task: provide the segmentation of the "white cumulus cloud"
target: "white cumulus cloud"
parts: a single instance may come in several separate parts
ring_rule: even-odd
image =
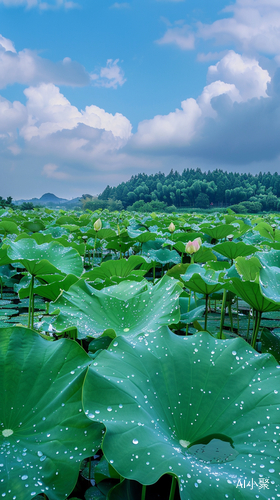
[[[209,67],[208,72],[208,81],[214,82],[212,81],[220,80],[226,83],[234,84],[238,90],[243,100],[247,100],[256,97],[267,97],[267,85],[271,82],[271,78],[267,70],[263,69],[255,58],[249,58],[236,53],[233,51],[229,51],[217,64]]]
[[[28,100],[26,105],[27,117],[26,124],[21,128],[20,133],[26,140],[30,140],[34,137],[44,138],[49,135],[64,130],[74,130],[79,124],[83,124],[95,129],[101,129],[112,133],[112,135],[125,141],[131,136],[131,125],[128,119],[119,113],[113,115],[94,105],[88,106],[84,110],[80,111],[67,100],[63,94],[61,94],[59,88],[52,84],[42,84],[39,86],[26,88],[24,92]]]
[[[0,88],[4,88],[8,85],[16,83],[25,84],[35,84],[43,82],[50,82],[58,84],[77,86],[89,85],[90,81],[90,77],[82,65],[77,62],[73,61],[69,58],[66,58],[62,61],[55,63],[47,59],[42,58],[34,51],[27,49],[17,52],[14,47],[13,43],[9,40],[0,35]]]
[[[195,133],[199,118],[201,117],[201,110],[195,99],[191,98],[181,102],[181,109],[177,109],[167,115],[156,115],[153,119],[143,121],[139,124],[137,132],[131,141],[134,146],[143,148],[152,149],[176,147],[184,145],[190,142]]]
[[[280,54],[280,4],[279,0],[236,0],[236,2],[223,10],[226,12],[232,14],[232,17],[225,17],[216,21],[211,24],[206,24],[198,23],[198,36],[204,39],[215,39],[218,43],[222,44],[230,42],[235,42],[240,49],[246,52],[256,51],[262,53],[274,55]]]
[[[119,59],[114,60],[108,59],[105,67],[102,67],[98,73],[91,74],[91,78],[94,83],[94,85],[102,87],[111,88],[116,88],[123,85],[127,81],[124,77],[124,73],[119,64]]]
[[[231,103],[237,103],[246,102],[250,99],[268,97],[266,92],[267,86],[271,79],[267,71],[263,69],[255,59],[241,56],[230,50],[216,65],[209,67],[208,76],[209,83],[197,99],[187,99],[181,103],[182,108],[163,116],[159,115],[150,120],[143,121],[139,124],[137,132],[130,142],[132,148],[140,149],[173,151],[177,148],[186,148],[198,137],[208,118],[217,119],[218,113],[212,105],[212,99],[224,95],[228,97]]]

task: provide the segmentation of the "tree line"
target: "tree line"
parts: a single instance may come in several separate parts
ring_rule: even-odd
[[[123,182],[115,187],[107,186],[101,194],[95,198],[89,195],[83,195],[82,201],[84,208],[96,209],[101,208],[106,208],[118,210],[123,209],[140,211],[151,210],[163,210],[172,211],[179,208],[189,208],[193,207],[205,209],[219,207],[229,207],[238,212],[280,211],[280,175],[276,173],[259,173],[255,175],[244,173],[227,172],[217,169],[213,171],[203,172],[199,169],[185,169],[181,174],[173,170],[168,174],[160,173],[148,175],[143,173],[131,177],[127,182]]]

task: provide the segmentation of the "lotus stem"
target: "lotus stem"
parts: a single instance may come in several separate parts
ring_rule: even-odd
[[[2,280],[0,277],[0,281],[1,293],[1,301],[3,298],[3,285]]]
[[[224,320],[225,313],[226,299],[227,291],[228,290],[224,289],[223,296],[221,312],[220,330],[218,339],[222,339],[222,335]]]
[[[259,330],[261,318],[262,312],[256,310],[255,313],[255,322],[253,334],[251,344],[254,349],[255,349],[256,342]]]
[[[189,298],[188,304],[188,308],[187,312],[191,311],[190,310],[191,295],[191,291],[188,293],[190,293]],[[189,324],[187,324],[186,327],[186,337],[188,334]]]
[[[228,311],[230,319],[231,328],[231,332],[233,332],[233,321],[232,310],[232,306],[231,302],[229,302],[228,307]]]
[[[169,500],[174,500],[176,487],[176,478],[174,475],[172,478],[171,488],[170,491]]]
[[[89,458],[88,467],[89,481],[91,480],[91,457]]]
[[[208,312],[208,302],[209,296],[210,295],[206,294],[206,302],[205,317],[204,328],[205,332],[207,330],[207,326]]]
[[[239,334],[239,316],[238,312],[239,306],[238,296],[236,300],[236,304],[237,312],[236,310],[237,314],[237,328]]]
[[[146,496],[146,485],[142,485],[142,487],[141,500],[145,500]]]
[[[95,255],[96,243],[97,235],[97,231],[96,231],[94,244],[93,255],[92,268],[94,265]]]
[[[33,330],[34,311],[34,288],[34,276],[33,274],[31,278],[30,289],[29,303],[28,314],[28,328],[32,328]]]
[[[248,321],[247,328],[246,339],[248,342],[249,337],[250,325],[251,314],[251,310],[249,307]]]
[[[155,263],[154,261],[153,268],[153,286],[155,283],[155,266],[156,268]]]

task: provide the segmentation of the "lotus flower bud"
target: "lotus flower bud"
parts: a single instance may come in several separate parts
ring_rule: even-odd
[[[175,226],[173,222],[171,222],[168,228],[169,232],[173,233],[175,230]]]
[[[186,253],[191,254],[192,254],[198,251],[199,250],[202,243],[202,241],[200,237],[198,239],[197,237],[194,241],[190,241],[186,244],[185,251]]]
[[[94,226],[94,230],[97,231],[101,230],[102,226],[102,222],[100,218],[99,219],[95,221]]]

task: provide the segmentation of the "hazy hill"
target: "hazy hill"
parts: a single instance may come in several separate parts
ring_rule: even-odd
[[[45,193],[38,199],[39,198],[25,199],[17,200],[13,200],[14,205],[20,205],[25,202],[29,202],[33,203],[34,206],[43,206],[51,208],[57,208],[55,207],[64,208],[70,208],[78,206],[81,206],[80,199],[79,197],[71,200],[63,199],[65,198],[60,198],[55,195],[51,193]]]

